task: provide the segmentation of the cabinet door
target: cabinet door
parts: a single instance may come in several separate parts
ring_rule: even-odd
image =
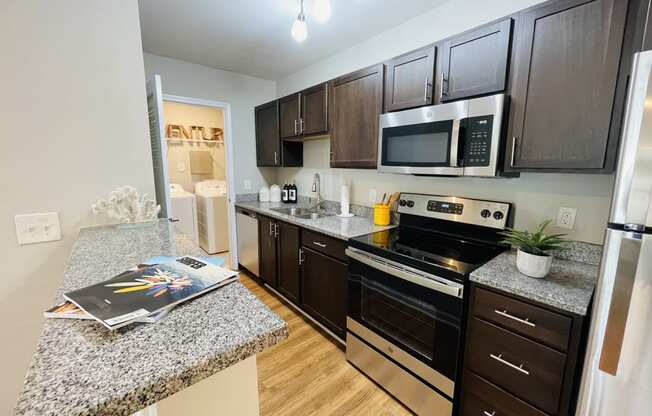
[[[441,101],[453,100],[478,95],[493,93],[505,90],[506,86],[511,34],[512,19],[506,19],[497,23],[470,31],[450,39],[444,43],[441,82]]]
[[[385,111],[388,112],[433,104],[433,95],[434,73],[436,54],[436,49],[434,45],[429,46],[397,57],[387,63],[387,77],[385,83]]]
[[[506,150],[506,170],[542,170],[562,171],[602,169],[605,162],[625,20],[627,2],[615,0],[573,0],[551,4],[525,12],[518,17],[512,95],[509,139]]]
[[[279,222],[278,251],[278,290],[289,299],[296,303],[299,303],[300,285],[300,267],[299,262],[300,236],[300,227],[283,222]]]
[[[303,308],[339,336],[344,338],[346,330],[347,279],[347,267],[345,263],[335,260],[309,248],[303,247],[304,259],[302,266],[302,277],[301,281],[302,303]]]
[[[384,65],[380,64],[341,77],[331,81],[329,97],[329,108],[331,116],[331,167],[354,168],[376,168],[377,162],[379,118],[382,111],[383,95]]]
[[[328,133],[328,83],[324,83],[307,89],[301,92],[301,133],[305,136]]]
[[[277,240],[276,235],[277,223],[269,217],[259,216],[259,250],[260,256],[259,260],[260,272],[260,278],[270,285],[276,288],[277,276]]]
[[[300,95],[298,93],[279,99],[280,127],[280,137],[283,139],[298,136],[300,133]]]
[[[256,148],[257,166],[280,166],[280,143],[279,132],[278,109],[278,102],[275,101],[255,107]]]

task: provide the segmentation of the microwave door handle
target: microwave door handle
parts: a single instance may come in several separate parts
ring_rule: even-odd
[[[454,119],[453,122],[451,137],[450,154],[450,167],[459,167],[459,155],[458,148],[460,144],[459,136],[460,134],[460,127],[461,119]]]

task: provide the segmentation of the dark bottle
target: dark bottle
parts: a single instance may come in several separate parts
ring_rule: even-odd
[[[289,201],[289,185],[287,184],[285,184],[282,189],[281,195],[282,194],[281,198],[283,203],[288,203]]]
[[[298,198],[297,195],[298,192],[296,184],[294,182],[290,185],[289,186],[289,199],[290,203],[297,203]]]

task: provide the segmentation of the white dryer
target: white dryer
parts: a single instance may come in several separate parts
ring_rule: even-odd
[[[194,194],[183,189],[182,185],[172,183],[170,186],[170,192],[172,212],[173,218],[177,220],[174,224],[177,230],[185,234],[196,243],[198,243],[197,220],[197,212],[196,199]]]
[[[217,180],[207,180],[196,183],[195,188],[195,193],[197,200],[197,223],[199,244],[207,253],[212,254],[223,252],[229,250],[227,189],[225,181]]]

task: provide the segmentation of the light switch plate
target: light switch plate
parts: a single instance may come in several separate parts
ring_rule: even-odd
[[[60,240],[62,239],[59,219],[57,211],[49,213],[23,214],[15,216],[15,224],[18,243],[20,245]]]
[[[561,228],[573,229],[576,216],[577,212],[577,208],[560,207],[557,218],[557,226]]]

